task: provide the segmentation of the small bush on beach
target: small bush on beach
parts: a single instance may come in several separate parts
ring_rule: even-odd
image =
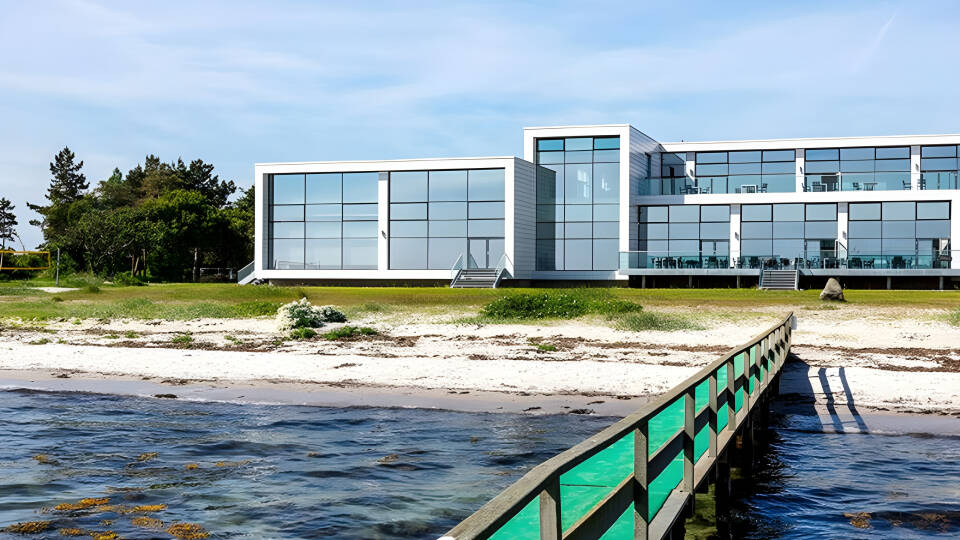
[[[193,343],[194,339],[190,333],[181,333],[170,339],[171,343],[182,345],[188,345]]]
[[[336,340],[352,338],[363,335],[366,336],[379,334],[375,329],[367,327],[361,327],[345,326],[338,329],[325,333],[323,337],[328,340]]]
[[[481,310],[482,315],[491,319],[570,319],[590,314],[611,315],[639,312],[643,309],[641,305],[614,297],[610,292],[602,289],[573,289],[530,293],[510,293],[487,304]]]
[[[280,331],[286,331],[298,328],[319,328],[328,322],[343,322],[347,320],[344,314],[332,306],[313,306],[305,297],[297,301],[282,305],[277,312],[277,320]]]
[[[703,327],[691,321],[684,318],[668,314],[649,312],[642,312],[628,315],[622,318],[619,325],[622,329],[633,331],[647,331],[651,330],[668,331],[691,330],[702,330]]]
[[[548,344],[544,344],[540,343],[542,344],[535,344],[538,351],[545,352],[553,352],[557,351],[557,347],[554,345]]]
[[[311,328],[302,327],[293,329],[290,335],[292,339],[300,340],[309,339],[317,336],[317,332]]]
[[[113,285],[124,286],[145,286],[146,283],[129,272],[123,272],[115,275],[112,279]]]

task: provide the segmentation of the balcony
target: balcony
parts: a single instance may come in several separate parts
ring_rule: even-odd
[[[626,273],[637,270],[675,271],[700,270],[748,270],[779,269],[822,270],[864,271],[869,270],[950,270],[954,258],[960,256],[960,250],[933,252],[900,252],[873,254],[847,253],[845,249],[809,252],[801,255],[743,254],[738,257],[713,253],[681,253],[657,251],[634,251],[620,252],[619,272]]]
[[[812,174],[805,175],[804,192],[812,192],[857,191],[877,191],[910,190],[911,186],[910,172],[896,172],[894,173],[858,173]]]

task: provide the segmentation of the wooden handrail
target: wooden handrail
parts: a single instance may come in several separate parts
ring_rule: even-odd
[[[647,516],[648,485],[678,454],[669,452],[680,446],[684,462],[683,479],[674,490],[687,493],[686,501],[732,438],[727,432],[733,433],[746,419],[757,400],[783,365],[789,350],[793,316],[792,312],[745,344],[731,348],[719,358],[667,392],[644,404],[640,409],[569,449],[537,466],[447,533],[443,538],[459,540],[487,539],[536,498],[540,499],[541,538],[597,538],[613,523],[609,516],[622,513],[625,498],[630,494],[635,508],[635,538],[655,537],[665,521],[674,522],[678,516],[662,516],[664,509],[675,507],[678,500],[671,495],[655,516]],[[634,437],[635,456],[633,474],[624,479],[565,533],[560,531],[561,502],[559,487],[560,476],[632,433]],[[649,420],[682,398],[684,402],[684,425],[649,456]],[[697,461],[693,439],[705,425],[709,430],[709,448]],[[717,431],[720,394],[725,394],[724,406],[728,409],[728,419],[722,437]],[[708,379],[708,404],[699,410],[695,408],[696,388]],[[717,371],[726,365],[726,388],[718,392]],[[743,389],[742,414],[738,414],[735,397],[738,389]],[[735,358],[743,355],[743,371],[734,374]],[[750,378],[755,378],[752,392]]]

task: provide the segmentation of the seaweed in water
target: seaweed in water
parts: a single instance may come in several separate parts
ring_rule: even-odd
[[[17,523],[9,526],[4,529],[7,532],[22,534],[33,534],[40,533],[47,530],[51,527],[51,522],[47,521],[33,521],[29,522]]]
[[[109,501],[109,498],[85,498],[75,503],[62,503],[55,506],[54,509],[58,511],[73,511],[87,509],[96,506],[108,505]]]
[[[62,528],[57,531],[62,536],[88,536],[89,534],[88,532],[82,529],[76,528]]]
[[[167,504],[156,504],[154,505],[140,505],[133,508],[128,513],[146,513],[159,512],[167,509]]]
[[[159,519],[145,516],[140,516],[132,519],[131,522],[134,526],[143,528],[156,529],[162,529],[164,525],[163,521]]]
[[[166,532],[174,537],[186,540],[191,540],[208,538],[209,535],[201,525],[190,523],[178,523],[170,526]]]

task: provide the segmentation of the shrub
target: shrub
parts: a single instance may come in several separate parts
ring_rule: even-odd
[[[286,331],[297,328],[320,328],[327,322],[346,322],[346,317],[343,313],[331,306],[314,307],[305,297],[300,300],[283,305],[277,310],[277,320],[280,331]]]
[[[549,344],[536,344],[536,348],[540,351],[545,352],[553,352],[557,351],[557,347],[555,345]]]
[[[88,284],[83,287],[83,291],[89,293],[98,293],[100,292],[100,288],[98,285],[94,284]]]
[[[643,309],[641,305],[614,297],[609,291],[600,289],[591,290],[585,289],[575,289],[529,293],[515,293],[506,295],[487,304],[481,310],[482,315],[494,319],[539,319],[554,318],[565,319],[574,318],[589,314],[599,314],[608,315],[638,312]]]
[[[190,333],[181,333],[171,338],[171,343],[177,344],[188,345],[193,343],[194,339]]]
[[[112,281],[115,285],[122,286],[145,286],[146,283],[129,272],[124,272],[116,274],[112,279]]]
[[[317,336],[317,332],[311,328],[301,327],[293,329],[290,335],[292,339],[300,340],[309,339]]]
[[[338,329],[325,333],[323,337],[328,340],[335,340],[352,338],[362,335],[375,335],[378,333],[375,329],[367,327],[361,327],[345,326]]]

